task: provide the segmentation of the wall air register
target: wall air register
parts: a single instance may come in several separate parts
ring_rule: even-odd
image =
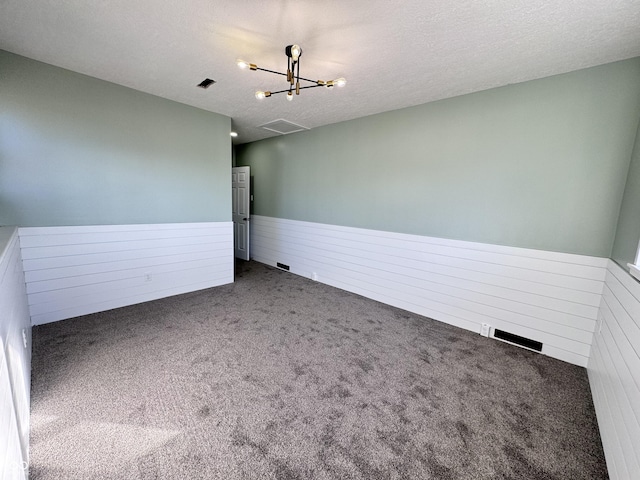
[[[290,269],[289,265],[284,264],[279,262],[276,263],[277,267],[283,269],[287,271],[291,270]]]
[[[543,343],[523,337],[507,332],[498,329],[494,329],[493,333],[493,337],[497,339],[529,349],[535,351],[540,352],[542,351]]]

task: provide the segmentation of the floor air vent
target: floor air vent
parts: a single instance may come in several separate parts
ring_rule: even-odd
[[[507,332],[498,329],[494,329],[493,336],[494,338],[518,345],[541,353],[543,344],[540,342],[523,337]]]
[[[290,267],[288,265],[278,262],[277,263],[277,267],[285,270],[288,271],[290,270]]]

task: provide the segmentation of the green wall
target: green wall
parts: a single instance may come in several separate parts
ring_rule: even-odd
[[[626,270],[627,268],[627,263],[634,263],[640,237],[640,124],[639,126],[634,149],[619,217],[618,222],[612,256],[612,258]]]
[[[614,233],[640,113],[640,58],[476,93],[243,145],[237,149],[237,165],[251,165],[254,181],[254,213],[283,218],[607,257],[611,254]]]
[[[5,52],[0,50],[0,225],[36,226],[231,221],[231,161],[230,118],[191,107]]]

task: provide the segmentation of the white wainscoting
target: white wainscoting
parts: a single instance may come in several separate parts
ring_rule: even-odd
[[[602,258],[501,246],[281,219],[256,215],[252,217],[251,253],[256,261],[275,266],[278,261],[289,266],[292,273],[312,278],[315,272],[318,281],[447,323],[479,333],[483,322],[493,327],[544,343],[542,353],[581,366],[587,366],[608,260]]]
[[[40,227],[20,228],[20,237],[31,321],[33,325],[37,325],[229,283],[234,282],[233,229],[232,222],[58,227]]]
[[[27,479],[30,398],[31,336],[31,331],[20,252],[18,228],[2,227],[0,231],[0,414],[0,479]],[[23,342],[23,331],[26,341],[26,347]]]
[[[598,319],[599,325],[595,336],[588,368],[590,382],[609,473],[612,480],[640,479],[640,283],[616,263],[609,260],[604,289]]]

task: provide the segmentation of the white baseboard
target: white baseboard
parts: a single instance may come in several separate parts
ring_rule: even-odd
[[[640,471],[640,283],[616,263],[610,260],[608,267],[599,315],[598,328],[595,334],[591,357],[588,366],[589,378],[610,478],[616,480],[637,478]]]
[[[232,222],[209,223],[85,226],[73,227],[33,227],[20,229],[20,236],[28,299],[32,324],[37,325],[229,283],[234,280],[233,236]]]
[[[587,366],[608,260],[603,258],[443,239],[289,220],[253,215],[252,220],[251,252],[255,260],[275,266],[278,261],[290,266],[290,272],[311,278],[317,276],[318,281],[441,321],[479,333],[482,323],[543,343],[542,353],[581,366]]]

